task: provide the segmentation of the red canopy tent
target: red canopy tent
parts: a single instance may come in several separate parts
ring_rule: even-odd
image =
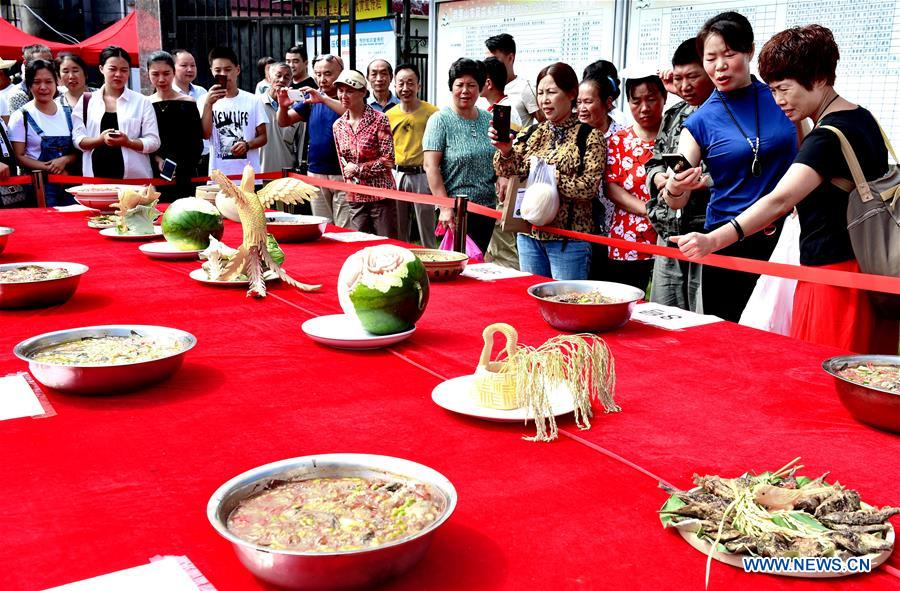
[[[69,46],[75,49],[89,65],[99,64],[99,55],[105,47],[112,45],[121,47],[129,53],[135,66],[139,63],[138,39],[136,14],[133,12],[105,29],[74,46]]]
[[[77,47],[71,44],[48,41],[28,34],[13,25],[5,19],[0,18],[0,58],[20,61],[22,58],[22,47],[35,44],[43,44],[48,46],[55,55],[57,52],[67,50],[72,51]]]

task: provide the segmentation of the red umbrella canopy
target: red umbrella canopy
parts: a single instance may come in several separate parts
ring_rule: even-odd
[[[27,45],[42,44],[46,45],[50,48],[54,55],[61,51],[67,50],[72,51],[76,46],[69,44],[49,41],[30,35],[19,29],[4,19],[0,18],[0,58],[20,61],[22,58],[22,48]]]
[[[122,19],[96,34],[86,39],[77,45],[77,51],[88,64],[93,65],[99,64],[99,56],[103,49],[111,45],[122,47],[128,52],[132,59],[132,63],[136,68],[139,61],[137,23],[136,14],[133,12]]]

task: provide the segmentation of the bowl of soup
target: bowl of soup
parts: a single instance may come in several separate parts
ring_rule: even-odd
[[[602,332],[616,329],[627,323],[637,302],[643,298],[644,292],[637,288],[624,284],[601,281],[579,280],[561,280],[541,283],[530,287],[527,291],[537,301],[541,315],[547,323],[558,330],[570,332]]]
[[[883,430],[900,433],[900,356],[888,355],[850,355],[834,357],[823,362],[823,369],[832,376],[839,399],[852,416],[859,421]]]
[[[457,492],[447,478],[429,467],[401,458],[367,454],[336,453],[297,457],[260,466],[232,478],[215,491],[207,506],[207,516],[215,531],[231,543],[241,563],[263,581],[279,587],[301,591],[351,589],[367,589],[406,572],[424,556],[436,531],[450,517],[457,503]]]
[[[104,325],[74,328],[46,333],[25,340],[15,346],[14,353],[18,358],[28,363],[29,370],[38,382],[52,389],[80,394],[105,394],[132,390],[166,380],[181,367],[185,353],[196,345],[196,338],[188,332],[168,327],[144,325]]]
[[[0,309],[37,308],[61,304],[70,299],[77,289],[81,276],[89,270],[84,264],[65,262],[20,262],[17,263],[0,264]]]

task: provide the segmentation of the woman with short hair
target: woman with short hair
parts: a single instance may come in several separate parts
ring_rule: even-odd
[[[726,224],[775,187],[797,154],[798,129],[780,110],[767,86],[751,75],[749,66],[755,50],[753,29],[745,17],[735,12],[725,12],[707,20],[697,37],[697,45],[706,71],[716,87],[712,96],[686,120],[679,140],[679,151],[694,167],[670,176],[662,194],[671,209],[683,209],[692,191],[708,185],[699,163],[704,161],[712,183],[705,227],[709,231]],[[706,313],[737,322],[755,286],[759,275],[728,270],[706,265],[701,276],[702,310]],[[766,261],[771,256],[780,234],[781,220],[777,220],[770,230],[728,247],[723,254]]]
[[[10,117],[10,137],[20,166],[29,170],[43,170],[50,174],[65,174],[67,168],[76,158],[72,137],[73,126],[71,112],[64,110],[55,100],[58,82],[55,63],[38,58],[25,66],[25,84],[33,98]],[[43,187],[47,207],[74,204],[75,200],[58,185],[49,183]]]
[[[115,178],[149,178],[153,176],[149,155],[157,151],[160,145],[157,121],[152,104],[147,98],[126,87],[131,73],[131,58],[127,51],[118,46],[108,46],[100,53],[100,70],[104,77],[104,84],[93,96],[86,111],[87,119],[77,108],[72,113],[74,125],[73,136],[75,146],[84,152],[83,163],[83,176]]]
[[[445,198],[464,196],[474,203],[492,208],[497,204],[494,183],[494,172],[491,160],[494,150],[488,137],[491,115],[475,106],[486,81],[486,72],[482,63],[466,58],[455,60],[449,71],[448,83],[451,93],[451,104],[428,118],[423,139],[424,166],[432,195]],[[471,213],[467,220],[467,233],[483,252],[487,251],[495,223],[495,219]],[[441,207],[439,221],[452,228],[455,223],[453,209]]]
[[[830,30],[817,24],[785,30],[771,37],[759,55],[759,72],[771,89],[776,103],[793,122],[811,118],[818,126],[805,138],[793,163],[774,188],[727,224],[709,233],[691,233],[677,238],[682,253],[695,259],[720,250],[755,234],[796,207],[800,220],[800,264],[853,272],[859,271],[847,228],[848,193],[829,182],[835,178],[852,179],[837,136],[822,125],[835,127],[845,135],[856,155],[866,179],[872,181],[886,174],[889,165],[887,151],[877,122],[869,111],[841,97],[834,88],[839,51]],[[897,353],[897,322],[876,318],[865,292],[855,289],[822,285],[799,281],[795,291],[790,336],[861,353]]]
[[[490,137],[497,150],[494,156],[494,167],[499,176],[526,178],[530,172],[531,157],[535,156],[555,166],[559,209],[555,218],[545,226],[586,233],[590,233],[594,227],[592,205],[603,177],[607,156],[606,144],[602,132],[579,120],[574,110],[579,90],[579,80],[573,69],[565,63],[557,62],[542,69],[537,78],[537,102],[546,120],[520,132],[513,143],[507,138],[498,138],[494,128],[490,129]],[[533,229],[530,234],[520,233],[517,238],[520,268],[524,271],[557,279],[587,279],[591,264],[592,248],[589,242],[565,238],[547,231]]]
[[[396,189],[392,173],[394,162],[394,147],[393,138],[387,117],[367,104],[366,79],[360,71],[347,69],[341,72],[334,84],[337,89],[338,99],[346,110],[333,125],[333,132],[343,176],[346,182],[384,189]],[[393,200],[380,197],[347,192],[346,199],[350,212],[350,227],[355,230],[378,234],[395,239],[397,231],[397,209]]]

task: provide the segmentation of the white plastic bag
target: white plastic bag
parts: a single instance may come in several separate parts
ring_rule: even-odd
[[[740,324],[787,336],[790,332],[794,293],[797,281],[779,277],[762,275],[758,280],[739,321]],[[777,244],[769,260],[773,262],[798,265],[800,261],[800,250],[799,246],[800,230],[799,217],[794,213],[787,217]]]
[[[527,187],[522,200],[520,211],[521,217],[531,224],[538,226],[546,225],[554,220],[559,210],[559,199],[556,181],[556,165],[549,164],[541,158],[532,155]]]

